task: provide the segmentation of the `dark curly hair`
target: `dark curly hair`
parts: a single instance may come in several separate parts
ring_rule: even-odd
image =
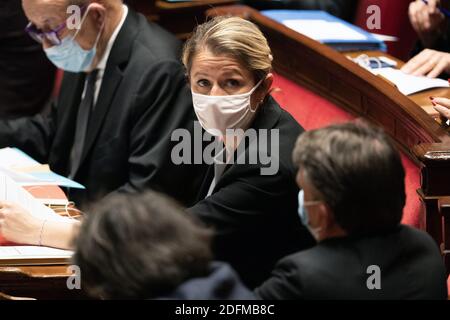
[[[166,295],[187,279],[206,275],[212,256],[210,248],[211,235],[210,231],[202,227],[169,198],[155,192],[147,192],[140,195],[130,195],[118,194],[106,198],[90,210],[91,214],[86,218],[81,227],[79,235],[75,241],[76,251],[72,262],[80,267],[83,288],[91,297],[113,299],[138,299],[153,298]]]

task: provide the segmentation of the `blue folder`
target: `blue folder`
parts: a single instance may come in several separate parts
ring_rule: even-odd
[[[286,20],[324,20],[328,22],[338,22],[348,27],[362,35],[366,39],[362,40],[332,39],[323,39],[319,41],[339,51],[351,51],[374,50],[386,51],[387,47],[383,41],[378,39],[370,33],[360,28],[330,14],[324,11],[308,10],[265,10],[260,13],[282,24]]]
[[[70,179],[55,173],[52,170],[47,172],[28,172],[27,175],[31,176],[37,179],[42,181],[43,183],[50,182],[55,183],[62,187],[72,188],[79,189],[85,189],[85,187],[79,183]],[[17,148],[12,148],[16,151],[23,156],[30,159],[35,162],[38,163],[38,162],[21,150]]]

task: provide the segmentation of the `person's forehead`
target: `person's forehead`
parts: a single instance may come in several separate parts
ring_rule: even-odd
[[[216,55],[208,51],[201,51],[194,57],[192,71],[215,72],[219,71],[225,73],[237,73],[242,74],[246,72],[246,71],[242,64],[236,59],[232,57],[225,55]]]

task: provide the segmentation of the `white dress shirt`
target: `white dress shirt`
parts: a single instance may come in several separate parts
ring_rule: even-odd
[[[111,51],[117,37],[126,19],[128,12],[128,7],[125,5],[123,5],[122,10],[122,15],[121,19],[119,23],[112,34],[108,42],[103,55],[98,64],[96,68],[98,70],[96,82],[95,86],[94,103],[94,108],[97,101],[101,86],[108,59],[110,55]],[[86,80],[84,91],[81,97],[84,98],[87,82]]]

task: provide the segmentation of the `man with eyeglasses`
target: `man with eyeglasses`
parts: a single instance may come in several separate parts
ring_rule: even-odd
[[[183,68],[178,60],[180,45],[179,41],[170,34],[123,4],[121,0],[22,0],[22,7],[31,23],[24,27],[30,36],[41,44],[48,58],[59,68],[65,71],[58,99],[50,115],[12,120],[0,119],[0,147],[18,147],[42,163],[49,163],[52,170],[69,177],[86,186],[86,191],[69,190],[69,198],[81,207],[112,192],[134,192],[149,188],[155,189],[168,194],[187,205],[192,203],[203,170],[202,166],[191,167],[173,164],[170,157],[173,144],[171,137],[172,131],[179,128],[193,129],[195,117],[191,103],[190,92],[186,86]]]

